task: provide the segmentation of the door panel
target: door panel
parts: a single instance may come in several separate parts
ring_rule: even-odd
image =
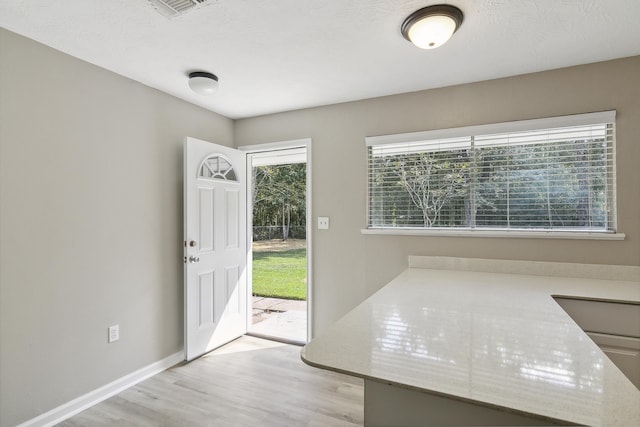
[[[191,138],[186,138],[184,149],[185,166],[184,173],[185,251],[185,351],[187,360],[191,360],[244,334],[247,330],[246,227],[246,163],[245,154],[237,150]]]
[[[214,271],[198,275],[198,298],[199,302],[198,307],[198,328],[207,328],[214,324],[215,315],[213,302],[214,302]]]
[[[215,221],[214,214],[214,204],[213,189],[199,187],[198,190],[198,224],[200,247],[200,252],[209,252],[214,250],[214,231],[213,222]]]
[[[226,291],[228,304],[227,305],[227,311],[230,313],[239,314],[241,302],[239,300],[239,293],[237,287],[238,280],[239,276],[239,266],[226,267]]]
[[[226,249],[238,249],[240,236],[239,223],[238,219],[240,214],[239,209],[239,191],[235,190],[226,190],[226,206],[227,210],[225,215],[226,221]]]

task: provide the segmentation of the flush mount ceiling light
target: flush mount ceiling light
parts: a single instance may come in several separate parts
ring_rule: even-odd
[[[189,87],[196,93],[202,95],[209,95],[216,91],[218,87],[218,77],[211,73],[201,71],[189,73]]]
[[[463,20],[463,14],[461,10],[456,7],[448,5],[433,5],[418,10],[407,17],[403,23],[401,29],[402,35],[408,40],[418,47],[424,49],[431,49],[439,47],[447,41],[460,26]]]

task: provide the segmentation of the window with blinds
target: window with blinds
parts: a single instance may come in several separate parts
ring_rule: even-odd
[[[368,152],[368,229],[383,228],[525,230],[542,230],[615,232],[615,111],[570,116],[367,138]]]

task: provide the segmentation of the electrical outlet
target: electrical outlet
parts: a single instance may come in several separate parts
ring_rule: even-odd
[[[119,340],[119,325],[113,325],[108,328],[108,343],[111,343]]]
[[[318,229],[329,229],[329,217],[318,217]]]

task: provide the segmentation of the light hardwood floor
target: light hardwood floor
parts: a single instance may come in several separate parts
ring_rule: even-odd
[[[123,426],[358,426],[363,425],[363,384],[361,380],[307,366],[299,359],[300,347],[245,336],[188,364],[169,369],[114,396],[59,424],[64,427]]]

